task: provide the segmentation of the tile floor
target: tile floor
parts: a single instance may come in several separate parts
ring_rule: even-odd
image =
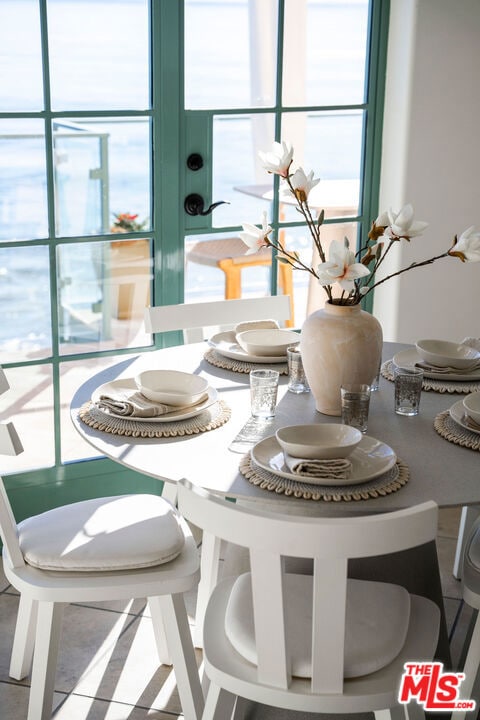
[[[54,720],[172,720],[183,717],[172,671],[169,667],[158,666],[145,602],[136,602],[83,605],[71,605],[66,610],[55,688]],[[29,680],[17,682],[8,677],[8,666],[18,601],[17,593],[8,583],[0,569],[0,720],[26,720]],[[453,662],[457,662],[471,614],[468,608],[460,608],[461,586],[451,575],[458,525],[459,509],[441,511],[438,538],[438,550],[442,575],[443,592],[449,631],[453,632],[451,642]],[[256,705],[248,716],[250,720],[314,720],[322,716],[305,715]],[[195,594],[187,596],[187,608],[193,625],[195,603]],[[357,715],[356,720],[373,717],[369,715]],[[201,652],[197,651],[198,661],[201,662]]]

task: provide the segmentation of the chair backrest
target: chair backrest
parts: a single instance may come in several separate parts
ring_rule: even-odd
[[[2,478],[0,476],[0,536],[14,567],[18,567],[24,564],[24,560],[18,543],[17,528],[16,523]],[[7,424],[0,424],[0,454],[9,455],[17,455],[24,451],[20,440],[12,423]],[[0,395],[9,390],[9,385],[3,369],[0,366]]]
[[[292,673],[286,633],[286,613],[296,610],[286,607],[284,557],[313,559],[312,599],[313,603],[311,664],[312,668],[311,687],[313,692],[342,692],[344,672],[344,643],[345,639],[348,559],[383,555],[411,548],[436,538],[438,508],[433,501],[395,512],[352,517],[320,518],[274,513],[234,504],[194,487],[185,479],[178,484],[178,507],[182,515],[209,534],[248,549],[250,554],[252,595],[256,650],[258,658],[258,678],[281,687],[287,687]]]
[[[204,337],[204,328],[216,326],[221,327],[232,327],[238,322],[255,320],[272,319],[280,321],[287,320],[291,317],[290,297],[286,295],[278,295],[255,298],[246,298],[198,303],[193,303],[164,306],[146,307],[145,312],[145,328],[147,333],[157,333],[178,330],[184,330],[184,342],[190,342],[201,341]]]

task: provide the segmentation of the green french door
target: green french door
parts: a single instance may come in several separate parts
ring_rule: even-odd
[[[75,389],[86,378],[111,362],[160,347],[164,339],[147,335],[143,328],[144,305],[224,298],[224,273],[215,265],[192,261],[192,248],[205,250],[211,241],[235,238],[243,222],[259,223],[264,210],[291,247],[311,256],[307,235],[291,207],[282,207],[272,194],[272,179],[260,167],[257,154],[282,137],[294,143],[296,162],[320,176],[326,192],[327,232],[347,232],[356,240],[376,209],[383,81],[388,3],[375,0],[350,0],[339,4],[318,0],[78,0],[2,0],[0,20],[6,31],[0,53],[0,291],[3,303],[0,331],[0,362],[5,368],[12,390],[2,397],[1,419],[14,418],[26,450],[21,457],[1,462],[20,513],[74,498],[132,488],[161,489],[151,480],[136,477],[99,457],[75,433],[69,419],[69,401]],[[255,296],[277,291],[276,273],[269,266],[243,271],[242,293]],[[296,319],[300,322],[315,291],[298,277],[294,278]],[[191,214],[188,196],[201,196],[200,212]]]

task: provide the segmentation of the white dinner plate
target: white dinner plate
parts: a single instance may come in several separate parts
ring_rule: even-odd
[[[396,461],[396,454],[388,445],[372,437],[365,435],[357,447],[348,458],[352,464],[351,476],[347,479],[337,479],[313,478],[303,475],[295,474],[290,471],[284,461],[284,453],[274,435],[262,440],[251,449],[251,456],[257,465],[279,476],[300,482],[323,485],[353,485],[365,482],[378,477],[392,468]]]
[[[271,364],[274,363],[284,363],[288,360],[286,355],[278,356],[261,356],[251,355],[244,351],[236,341],[236,337],[234,331],[227,331],[213,335],[208,342],[218,353],[228,358],[239,360],[246,362],[265,363]],[[300,335],[297,339],[300,340]]]
[[[218,391],[210,385],[207,390],[207,398],[199,404],[191,408],[184,410],[173,411],[165,415],[153,417],[142,417],[121,415],[111,412],[107,412],[110,416],[121,419],[142,422],[166,423],[191,418],[196,416],[215,403],[218,397]],[[100,386],[92,393],[92,402],[97,403],[102,395],[106,395],[119,393],[123,391],[129,392],[138,390],[134,378],[127,378],[110,381]]]
[[[463,404],[463,400],[459,400],[451,407],[449,411],[450,415],[455,422],[464,428],[476,434],[480,435],[480,426],[477,430],[474,426],[473,422],[469,420],[469,419],[465,412],[465,408]]]
[[[424,375],[426,378],[437,379],[445,379],[457,381],[480,380],[480,368],[469,371],[447,372],[436,372],[432,370],[424,370]],[[410,366],[414,366],[418,363],[422,363],[422,359],[414,347],[398,352],[393,358],[393,363],[398,366],[406,367]]]

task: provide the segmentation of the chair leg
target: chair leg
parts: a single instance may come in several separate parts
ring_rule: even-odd
[[[157,597],[148,597],[148,603],[151,615],[154,634],[159,660],[162,665],[172,665],[172,660],[169,651],[166,635],[163,614]]]
[[[480,663],[480,611],[477,616],[464,667],[462,671],[465,673],[465,678],[460,687],[461,698],[467,700],[472,699],[472,691],[478,671]],[[459,710],[452,713],[451,720],[464,720],[467,714],[467,710]]]
[[[177,500],[177,487],[175,483],[168,482],[164,482],[162,490],[162,497],[168,501],[174,506],[176,506]]]
[[[457,542],[453,569],[452,573],[456,579],[460,580],[462,573],[463,559],[465,544],[468,537],[470,529],[473,523],[477,518],[480,512],[480,506],[466,506],[462,507],[462,511],[459,526]]]
[[[201,554],[201,578],[198,586],[196,612],[194,640],[195,647],[203,648],[203,626],[206,607],[212,591],[217,583],[219,568],[221,540],[211,534],[204,532]]]
[[[200,720],[202,716],[204,701],[188,619],[182,594],[160,596],[159,598],[149,598],[149,602],[157,602],[162,615],[166,638],[173,664],[180,699],[185,720]]]
[[[54,685],[63,613],[65,603],[39,602],[38,616],[33,663],[30,695],[27,720],[50,720],[52,712]]]
[[[9,672],[10,677],[20,680],[27,676],[31,670],[35,640],[35,631],[37,618],[38,602],[21,593],[18,611]]]
[[[221,688],[214,683],[210,683],[210,687],[205,704],[205,708],[202,720],[228,720],[232,718],[232,714],[236,700],[236,696]]]
[[[250,710],[253,706],[253,702],[243,697],[237,696],[234,710],[232,716],[232,720],[245,720],[248,716]]]
[[[404,706],[405,710],[405,714],[404,717],[408,720],[425,720],[425,712],[422,706],[414,702],[410,702],[409,704]]]

